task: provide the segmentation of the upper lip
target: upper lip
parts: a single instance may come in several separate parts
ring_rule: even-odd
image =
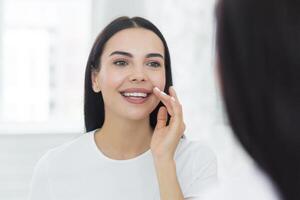
[[[146,94],[152,93],[152,90],[147,89],[143,88],[127,88],[129,89],[125,89],[120,92],[122,93],[126,93],[124,92],[129,93],[148,93]]]

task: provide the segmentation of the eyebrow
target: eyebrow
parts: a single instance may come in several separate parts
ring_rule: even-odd
[[[129,57],[133,57],[134,56],[130,53],[122,51],[115,51],[111,53],[110,56],[115,55],[119,55],[117,54]]]
[[[121,55],[129,57],[131,57],[132,59],[133,55],[131,53],[122,51],[116,51],[112,52],[109,56],[116,55]],[[146,58],[156,57],[160,57],[160,58],[164,59],[164,58],[161,54],[157,53],[150,53],[146,55]]]
[[[146,58],[155,57],[159,57],[163,59],[165,58],[160,54],[158,53],[149,53],[151,54],[148,54],[147,53]]]

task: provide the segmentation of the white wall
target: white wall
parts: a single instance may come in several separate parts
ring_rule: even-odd
[[[92,38],[94,39],[102,29],[105,26],[111,21],[116,18],[122,16],[127,16],[131,17],[136,16],[145,16],[145,10],[146,0],[120,0],[92,0]]]
[[[3,30],[3,11],[4,13],[3,6],[3,0],[0,0],[0,97],[1,97],[2,94],[2,82],[1,80],[3,80],[2,77],[2,67],[1,69],[2,64],[3,56],[2,58],[3,48],[2,50],[3,46],[2,44],[3,44],[2,40],[3,40],[2,36]],[[1,98],[0,99],[0,120],[1,118],[2,102],[2,98]]]
[[[0,200],[25,200],[28,195],[30,182],[31,180],[33,170],[35,165],[38,160],[47,150],[72,139],[78,136],[80,134],[47,134],[39,135],[35,134],[13,135],[14,134],[8,135],[0,134]]]

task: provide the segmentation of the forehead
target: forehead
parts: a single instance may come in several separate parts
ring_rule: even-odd
[[[109,54],[114,51],[118,50],[125,51],[132,53],[134,55],[145,55],[149,53],[159,53],[163,55],[164,55],[164,47],[162,42],[160,38],[153,32],[149,30],[142,28],[129,28],[120,31],[113,35],[106,43],[104,48],[103,55],[108,54]]]

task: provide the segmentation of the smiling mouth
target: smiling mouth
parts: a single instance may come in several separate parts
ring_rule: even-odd
[[[121,92],[121,94],[125,97],[130,97],[141,98],[145,98],[149,96],[151,94],[149,93],[135,92]]]
[[[149,99],[149,95],[150,97],[152,93],[148,91],[124,91],[119,93],[124,97],[127,102],[135,104],[141,104],[145,102]]]

